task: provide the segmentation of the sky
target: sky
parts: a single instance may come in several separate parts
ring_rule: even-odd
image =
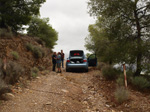
[[[42,6],[40,10],[41,17],[48,17],[50,20],[50,22],[49,22],[52,26],[58,33],[58,39],[56,47],[55,45],[53,51],[59,52],[62,49],[67,56],[69,52],[71,50],[84,50],[85,54],[86,53],[88,52],[84,46],[85,44],[85,37],[87,37],[89,33],[88,32],[88,28],[89,24],[93,24],[95,22],[94,18],[89,16],[87,6],[87,0],[47,0]]]

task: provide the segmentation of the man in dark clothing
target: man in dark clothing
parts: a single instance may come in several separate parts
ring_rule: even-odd
[[[56,71],[55,70],[57,58],[56,52],[54,52],[54,54],[52,56],[52,60],[53,66],[52,71]]]
[[[64,59],[65,53],[64,55],[63,50],[61,50],[61,58],[62,68],[64,68]]]

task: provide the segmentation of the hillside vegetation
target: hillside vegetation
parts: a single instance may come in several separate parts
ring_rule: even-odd
[[[47,0],[38,0],[20,1],[16,0],[10,1],[1,0],[3,1],[0,1],[1,6],[0,9],[0,97],[6,92],[10,92],[11,90],[8,85],[13,85],[22,80],[29,79],[36,77],[39,71],[46,70],[46,69],[50,70],[51,64],[51,57],[52,49],[56,43],[57,39],[58,41],[58,34],[56,30],[49,24],[49,18],[40,18],[40,13],[39,12],[41,5]]]

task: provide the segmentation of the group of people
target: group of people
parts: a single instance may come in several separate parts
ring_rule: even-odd
[[[57,64],[58,71],[56,72],[61,73],[61,64],[63,69],[64,67],[64,61],[65,53],[64,55],[63,50],[60,50],[62,51],[57,53],[55,51],[52,56],[52,60],[53,66],[52,71],[56,71],[55,70]]]

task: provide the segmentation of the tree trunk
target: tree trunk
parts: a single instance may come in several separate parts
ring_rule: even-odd
[[[141,62],[142,60],[142,54],[139,50],[137,56],[136,66],[137,68],[135,73],[134,76],[139,76],[142,70]]]
[[[137,54],[136,59],[137,57],[136,62],[136,71],[134,75],[135,76],[139,76],[142,70],[142,64],[141,66],[142,58],[142,45],[141,32],[141,27],[140,22],[138,17],[138,13],[135,11],[134,10],[135,21],[136,19],[135,23],[136,21],[137,33],[137,52],[136,50]]]

